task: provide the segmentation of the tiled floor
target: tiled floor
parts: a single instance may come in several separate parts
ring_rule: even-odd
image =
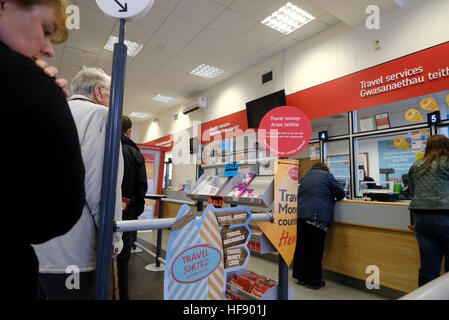
[[[159,299],[163,299],[163,284],[164,272],[145,271],[144,267],[149,264],[154,263],[154,258],[144,252],[133,253],[130,260],[129,283],[130,299],[143,300],[149,299],[154,300]],[[339,281],[326,279],[326,286],[318,290],[309,289],[298,284],[291,274],[292,271],[290,267],[289,272],[289,284],[294,290],[296,300],[383,300],[387,299],[369,291],[343,284]],[[247,269],[263,275],[274,280],[278,281],[278,263],[269,259],[252,255],[247,265]],[[157,231],[138,232],[138,239],[156,245]],[[169,232],[165,230],[163,232],[162,248],[164,251],[167,247],[169,236]],[[155,252],[154,246],[151,251]]]

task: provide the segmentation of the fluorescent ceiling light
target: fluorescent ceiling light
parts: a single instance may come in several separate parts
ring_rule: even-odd
[[[143,45],[132,41],[126,40],[124,40],[124,42],[127,47],[127,55],[134,57],[138,54],[143,47]],[[107,43],[104,48],[113,52],[114,44],[118,43],[118,38],[114,36],[110,36]]]
[[[312,15],[289,2],[288,3],[270,16],[264,19],[261,23],[262,23],[284,34],[288,34],[296,30],[316,18]]]
[[[176,101],[176,98],[170,96],[166,96],[161,94],[159,94],[152,99],[161,102],[168,103],[172,103]]]
[[[204,78],[208,79],[212,79],[218,76],[224,72],[224,71],[218,68],[203,64],[202,64],[190,72],[191,74]]]
[[[142,118],[146,118],[150,115],[145,113],[132,112],[130,115],[130,117]]]

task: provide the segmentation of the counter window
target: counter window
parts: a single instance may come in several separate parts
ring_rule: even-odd
[[[438,134],[444,135],[448,137],[449,137],[449,126],[442,126],[444,127],[439,127],[438,130]]]
[[[349,134],[348,113],[344,113],[340,114],[334,115],[328,117],[317,119],[311,120],[312,132],[312,139],[318,139],[319,132],[324,131],[328,131],[328,136],[331,137],[339,136]]]
[[[449,90],[426,95],[373,107],[354,111],[354,132],[360,132],[384,129],[416,124],[427,122],[427,114],[439,110],[441,114],[441,119],[449,119],[448,111],[448,107],[446,102],[446,98],[449,93]]]
[[[355,173],[355,184],[356,196],[360,197],[369,190],[376,193],[391,193],[406,189],[409,169],[415,161],[424,155],[426,142],[430,134],[430,129],[418,129],[414,130],[406,131],[366,138],[359,138],[355,139],[355,150],[357,153],[357,161]],[[408,199],[409,195],[405,192],[400,192],[400,199]]]
[[[339,183],[344,187],[346,193],[346,197],[349,198],[350,188],[350,166],[349,143],[349,139],[344,139],[346,140],[331,141],[324,144],[325,148],[324,154],[326,163],[330,169],[330,171],[334,176]]]

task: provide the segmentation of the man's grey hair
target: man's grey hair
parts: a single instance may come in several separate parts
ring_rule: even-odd
[[[83,95],[89,97],[93,95],[95,87],[98,85],[103,88],[109,89],[110,87],[111,77],[105,73],[101,68],[95,68],[83,67],[83,69],[78,72],[73,79],[71,85],[72,94]]]

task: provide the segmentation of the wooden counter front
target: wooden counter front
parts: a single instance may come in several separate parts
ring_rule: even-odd
[[[410,231],[397,230],[377,227],[365,226],[339,222],[335,222],[328,232],[326,239],[325,251],[323,261],[323,268],[332,271],[365,281],[371,274],[366,272],[366,268],[371,265],[377,266],[380,271],[380,285],[409,293],[418,287],[418,272],[420,263],[419,258],[419,251],[415,234]]]

